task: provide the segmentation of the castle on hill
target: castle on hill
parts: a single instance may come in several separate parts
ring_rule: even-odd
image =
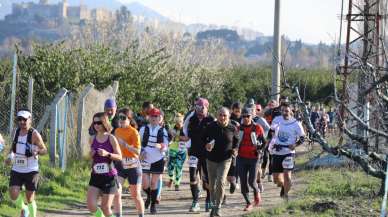
[[[5,16],[5,21],[8,23],[23,23],[40,22],[44,21],[57,23],[66,20],[78,22],[84,20],[107,21],[111,20],[114,17],[112,12],[106,9],[100,8],[89,10],[81,1],[79,6],[69,6],[67,0],[63,0],[56,4],[50,4],[48,0],[40,0],[39,3],[30,2],[24,3],[16,3],[12,4],[12,13]]]

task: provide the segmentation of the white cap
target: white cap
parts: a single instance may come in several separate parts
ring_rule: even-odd
[[[22,117],[26,119],[31,118],[31,113],[30,112],[25,110],[22,110],[17,113],[17,117]]]

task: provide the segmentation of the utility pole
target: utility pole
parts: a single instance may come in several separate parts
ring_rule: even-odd
[[[384,1],[376,0],[348,0],[348,12],[346,16],[347,25],[346,30],[346,39],[344,59],[344,63],[339,68],[338,72],[342,81],[342,89],[341,100],[342,102],[340,114],[342,120],[346,120],[347,116],[345,110],[346,106],[355,110],[357,114],[368,126],[375,123],[370,122],[372,115],[378,115],[370,112],[371,106],[376,104],[375,99],[375,93],[370,92],[365,94],[366,90],[373,82],[370,74],[375,74],[377,79],[382,75],[385,70],[382,58],[385,52],[381,44],[382,38],[382,32],[381,21],[383,18],[381,14],[381,8]],[[360,125],[355,125],[357,134],[362,135],[367,141],[368,135],[364,126]],[[352,93],[351,81],[349,77],[352,73],[358,81],[352,83],[357,86],[357,94]],[[363,150],[368,153],[368,146],[364,145]]]
[[[273,55],[272,76],[272,88],[271,93],[272,99],[279,101],[280,93],[280,84],[281,60],[281,48],[280,27],[280,0],[275,0],[275,4],[274,23],[273,46],[273,51],[272,55]]]

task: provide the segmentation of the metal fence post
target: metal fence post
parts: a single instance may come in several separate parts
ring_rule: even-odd
[[[17,55],[15,52],[14,57],[13,64],[13,68],[12,72],[13,74],[11,90],[12,91],[11,96],[11,109],[10,113],[9,130],[9,135],[12,136],[14,120],[15,107],[16,95],[16,82],[17,64]]]

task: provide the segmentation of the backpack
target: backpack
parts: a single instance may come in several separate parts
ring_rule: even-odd
[[[16,153],[16,145],[18,141],[18,139],[20,132],[20,128],[17,128],[15,134],[12,145],[12,149],[13,153]],[[28,144],[32,144],[32,135],[35,129],[34,128],[30,128],[28,131],[27,136],[27,142]]]
[[[241,125],[240,127],[239,136],[239,140],[238,144],[240,145],[242,141],[244,132],[244,128],[247,128],[242,126],[244,125]],[[251,135],[253,132],[256,137],[256,128],[257,124],[253,123],[251,125]],[[251,136],[251,141],[252,139],[252,134]],[[258,145],[260,144],[255,144]],[[253,144],[253,141],[252,142]]]
[[[148,143],[150,135],[150,130],[148,125],[146,125],[144,131],[142,143],[142,147],[146,147]],[[163,140],[164,134],[164,128],[162,127],[161,126],[157,133],[157,143],[162,143],[164,139]]]

